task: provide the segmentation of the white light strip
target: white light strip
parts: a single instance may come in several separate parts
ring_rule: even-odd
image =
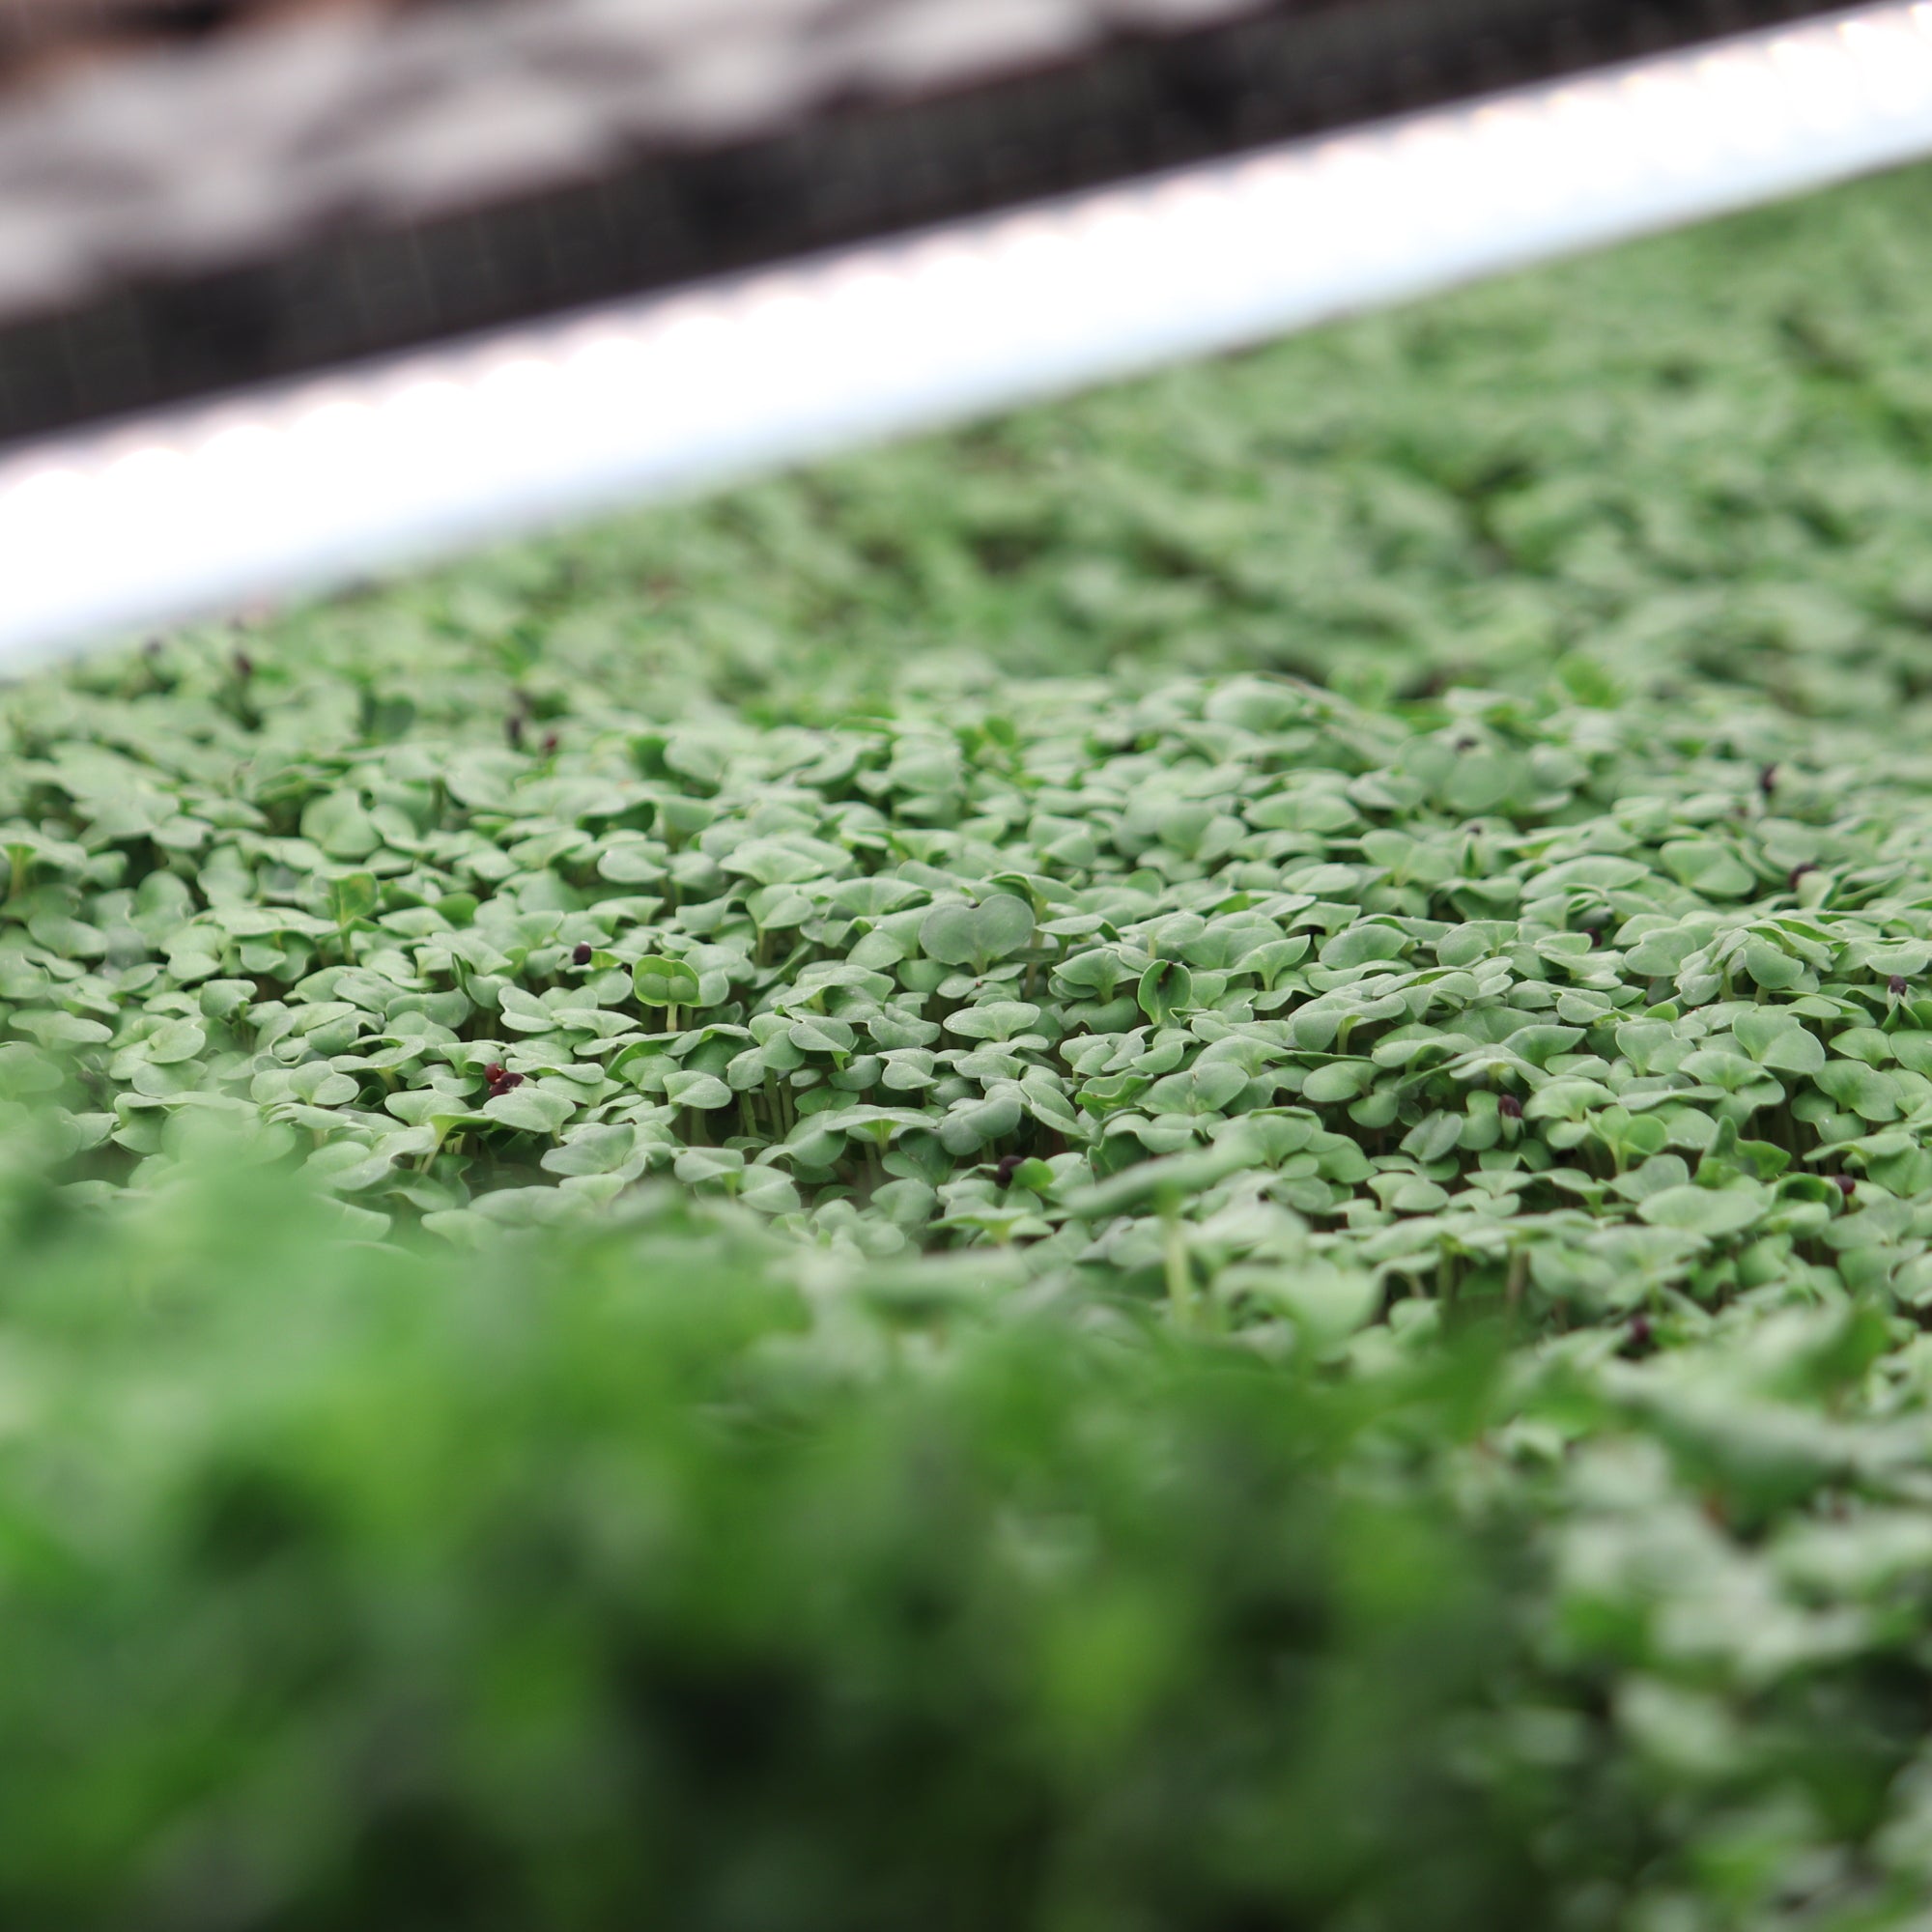
[[[1846,178],[1932,152],[1932,2],[1890,4],[1208,166],[669,297],[644,300],[18,452],[0,463],[0,668],[11,670],[112,631],[154,626],[630,499],[670,494],[1220,350],[1536,261]]]

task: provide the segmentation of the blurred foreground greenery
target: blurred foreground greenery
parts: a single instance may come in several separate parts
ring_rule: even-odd
[[[1491,1325],[1325,1377],[1263,1350],[1178,1338],[1117,1297],[1017,1299],[968,1271],[825,1271],[726,1209],[649,1194],[621,1231],[512,1237],[487,1255],[350,1245],[302,1195],[221,1163],[114,1220],[19,1201],[0,1320],[0,1922],[69,1927],[347,1927],[1088,1928],[1893,1926],[1920,1923],[1932,1778],[1919,1718],[1932,1688],[1925,1350],[1853,1310],[1733,1328],[1719,1347],[1631,1362],[1605,1346],[1506,1352]]]

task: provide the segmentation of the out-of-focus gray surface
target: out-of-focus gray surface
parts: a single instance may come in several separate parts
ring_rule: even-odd
[[[1271,0],[469,0],[409,8],[311,0],[266,22],[162,48],[144,41],[93,61],[84,36],[73,43],[73,60],[38,68],[0,99],[0,316],[33,314],[148,273],[210,270],[358,219],[407,223],[479,205],[497,195],[592,178],[628,154],[716,146],[779,132],[830,106],[913,99],[1080,56],[1112,37],[1178,32],[1264,11]],[[136,0],[95,0],[97,19],[140,17]],[[14,0],[16,9],[49,10],[49,0]]]

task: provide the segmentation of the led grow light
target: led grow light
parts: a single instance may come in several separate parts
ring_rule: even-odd
[[[1887,5],[1395,122],[670,296],[642,300],[19,452],[0,463],[0,665],[15,668],[103,633],[169,621],[629,499],[673,493],[1222,349],[1535,261],[1797,191],[1932,152],[1932,0]]]

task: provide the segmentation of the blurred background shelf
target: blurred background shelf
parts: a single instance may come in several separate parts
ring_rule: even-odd
[[[1229,156],[1830,11],[1799,0],[16,0],[0,23],[0,443]]]

